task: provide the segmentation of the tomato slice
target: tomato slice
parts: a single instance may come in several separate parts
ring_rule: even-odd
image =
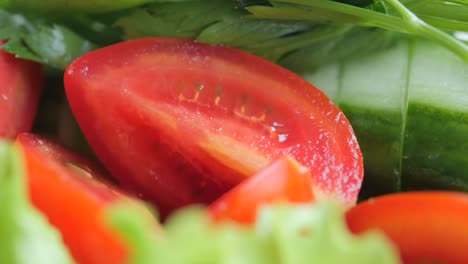
[[[468,263],[468,253],[465,248],[468,243],[468,195],[460,193],[440,192],[413,192],[388,195],[369,200],[354,207],[347,214],[347,221],[351,230],[356,233],[360,233],[370,229],[380,229],[399,247],[404,263],[448,263],[457,264]]]
[[[103,216],[105,209],[113,203],[122,199],[130,199],[118,191],[108,183],[104,181],[102,170],[81,157],[44,138],[24,132],[17,137],[17,144],[22,148],[25,155],[30,193],[33,204],[47,216],[51,224],[57,227],[60,231],[66,244],[77,262],[85,264],[124,263],[127,256],[126,248],[122,240],[118,237],[106,226]]]
[[[65,75],[66,93],[73,111],[85,135],[98,156],[113,175],[129,188],[136,190],[146,198],[153,201],[164,212],[193,202],[210,203],[227,190],[256,173],[283,154],[288,154],[311,170],[314,194],[318,196],[331,196],[347,203],[354,203],[361,185],[363,175],[362,158],[353,130],[342,112],[319,90],[295,74],[265,60],[236,49],[220,46],[195,43],[191,40],[167,38],[149,38],[124,42],[91,52],[75,60],[67,69]]]
[[[252,177],[246,180],[226,193],[209,206],[209,211],[215,220],[222,220],[229,219],[248,224],[254,222],[257,214],[257,210],[263,205],[270,204],[274,202],[303,203],[314,201],[312,178],[309,169],[302,166],[291,157],[284,155],[262,170]]]
[[[42,68],[40,64],[30,61],[19,59],[8,53],[0,49],[0,138],[8,138],[13,139],[21,132],[26,132],[31,129],[36,112],[42,85]],[[4,42],[0,41],[0,45]]]

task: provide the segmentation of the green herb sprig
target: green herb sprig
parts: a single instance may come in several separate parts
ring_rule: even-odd
[[[397,0],[392,0],[378,1],[366,8],[359,7],[333,1],[325,0],[276,0],[271,2],[271,6],[251,6],[246,8],[256,17],[264,19],[276,19],[309,21],[316,23],[348,24],[369,27],[377,27],[406,34],[422,37],[438,42],[450,49],[468,62],[468,45],[454,37],[452,33],[456,31],[468,31],[467,13],[461,13],[460,10],[468,10],[468,4],[466,0],[446,1],[439,1],[433,0],[426,1],[416,0],[412,1],[406,0],[408,6]],[[458,8],[461,9],[455,12],[456,16],[452,17],[451,12]],[[438,13],[433,6],[442,7]],[[424,19],[417,16],[419,11]],[[433,7],[427,9],[427,4]]]

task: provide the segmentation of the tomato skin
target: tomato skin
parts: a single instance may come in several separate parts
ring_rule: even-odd
[[[36,112],[39,99],[42,87],[42,66],[37,63],[17,58],[13,55],[6,52],[0,49],[0,138],[5,138],[14,139],[19,133],[28,131],[31,129]],[[0,45],[3,43],[0,40]]]
[[[253,223],[256,219],[257,211],[261,206],[275,202],[304,203],[310,202],[314,200],[314,195],[312,185],[312,178],[308,169],[302,166],[289,156],[282,156],[250,178],[230,190],[209,206],[210,213],[216,221],[229,219],[234,220],[240,223],[249,224]]]
[[[104,223],[104,213],[106,208],[120,199],[129,199],[109,185],[105,184],[102,180],[102,171],[94,165],[82,158],[64,149],[58,145],[44,138],[28,133],[22,133],[17,138],[17,145],[23,150],[27,166],[28,183],[31,199],[34,205],[46,215],[51,224],[55,226],[61,233],[64,241],[70,250],[73,257],[77,262],[82,264],[125,263],[127,256],[127,251],[124,243]],[[79,170],[84,170],[80,174]]]
[[[153,201],[160,211],[166,212],[191,203],[211,203],[223,193],[259,171],[275,159],[286,153],[311,170],[314,192],[318,196],[332,196],[346,203],[354,203],[360,188],[363,174],[362,157],[351,126],[343,114],[323,93],[295,74],[268,61],[236,49],[196,43],[190,40],[166,38],[149,38],[124,42],[91,52],[74,61],[67,69],[65,75],[65,87],[72,110],[89,143],[103,163],[124,186],[140,193],[146,199]]]
[[[356,233],[360,233],[370,229],[380,229],[395,243],[400,250],[404,263],[431,263],[436,262],[457,264],[468,263],[468,253],[465,248],[468,243],[468,195],[463,193],[449,192],[435,192],[425,191],[393,194],[375,198],[357,205],[347,213],[347,220],[349,228]]]

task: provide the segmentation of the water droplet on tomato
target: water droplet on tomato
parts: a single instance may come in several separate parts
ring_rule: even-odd
[[[287,140],[289,135],[287,134],[279,134],[278,137],[278,142],[282,143],[286,141]]]

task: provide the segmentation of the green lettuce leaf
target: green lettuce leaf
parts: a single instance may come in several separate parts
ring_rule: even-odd
[[[33,263],[38,264],[65,264],[74,263],[62,241],[59,233],[52,227],[48,223],[46,219],[41,213],[31,206],[26,187],[24,172],[24,168],[19,151],[8,143],[0,142],[0,248],[0,263],[23,264],[29,264]]]
[[[150,231],[154,229],[150,221],[129,205],[120,205],[110,211],[110,222],[127,240],[132,249],[131,263],[136,264],[157,263],[190,264],[213,264],[218,263],[229,264],[233,263],[272,264],[331,263],[337,264],[344,263],[348,264],[353,263],[379,263],[384,264],[399,263],[399,258],[393,246],[380,233],[369,233],[359,236],[351,235],[345,224],[342,210],[334,204],[326,203],[322,203],[314,205],[296,206],[288,205],[279,205],[263,208],[259,214],[259,218],[254,228],[228,223],[213,225],[202,208],[192,208],[184,209],[168,220],[164,234]]]

